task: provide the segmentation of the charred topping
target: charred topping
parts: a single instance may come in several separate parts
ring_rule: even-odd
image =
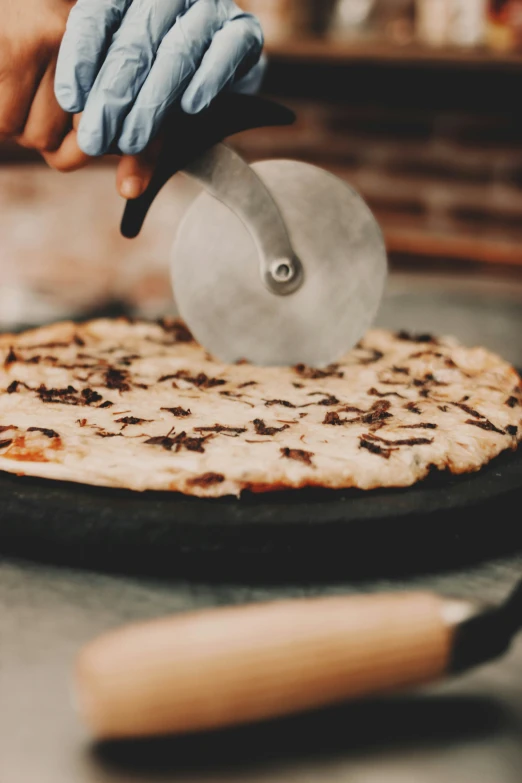
[[[40,432],[48,438],[58,438],[60,437],[58,433],[51,429],[42,428],[38,427],[29,427],[27,431],[30,432]]]
[[[316,403],[317,405],[326,406],[331,406],[339,404],[340,401],[335,397],[335,396],[331,395],[320,400]]]
[[[47,403],[59,403],[71,405],[89,405],[102,399],[101,395],[89,388],[83,389],[80,394],[71,384],[66,388],[61,389],[53,388],[49,389],[42,383],[36,392],[42,402]]]
[[[184,431],[173,437],[170,432],[167,436],[162,436],[150,438],[143,443],[149,445],[161,445],[165,450],[172,451],[175,447],[175,451],[178,452],[183,448],[189,451],[204,453],[203,445],[212,435],[200,438],[190,437]]]
[[[419,395],[420,396],[424,398],[428,398],[430,395],[430,390],[425,388],[420,390]]]
[[[408,386],[410,385],[407,380],[400,380],[395,379],[391,380],[383,377],[381,372],[381,377],[378,377],[378,382],[382,385],[391,385],[396,387],[399,386]]]
[[[417,424],[407,425],[402,425],[398,428],[405,429],[419,429],[417,428],[426,429],[437,429],[439,425],[432,423],[425,423],[421,422]]]
[[[373,404],[369,412],[362,416],[361,417],[361,421],[366,424],[372,424],[392,417],[392,414],[388,412],[389,408],[391,407],[391,403],[386,400],[380,400]]]
[[[352,412],[359,413],[361,414],[366,412],[355,406],[349,405],[347,405],[340,408],[338,412]]]
[[[239,366],[249,364],[251,363],[246,359],[244,358],[241,358],[235,361],[235,365]],[[209,357],[207,353],[207,355],[210,361],[212,357]]]
[[[69,342],[59,342],[55,341],[51,342],[38,344],[24,347],[29,351],[40,350],[44,349],[65,348],[69,347],[72,344]]]
[[[111,433],[103,430],[101,431],[96,432],[96,435],[103,438],[122,437],[123,437],[122,433]]]
[[[78,346],[80,347],[84,347],[85,345],[85,341],[77,334],[75,334],[73,338],[73,342]]]
[[[339,364],[331,364],[323,370],[309,367],[303,364],[299,364],[294,367],[294,369],[301,377],[309,379],[318,379],[330,377],[343,378],[344,376],[344,372],[338,370]]]
[[[417,414],[421,414],[422,412],[420,408],[415,404],[416,403],[412,401],[410,402],[409,402],[405,405],[403,407],[413,413]]]
[[[396,335],[397,338],[401,340],[419,343],[429,343],[437,345],[438,343],[437,339],[432,335],[427,333],[415,335],[405,330],[400,330]]]
[[[420,358],[427,355],[432,356],[436,358],[442,358],[443,354],[442,353],[427,349],[428,350],[422,350],[412,354],[407,358],[412,359]]]
[[[219,394],[232,401],[236,399],[241,401],[241,403],[246,405],[252,408],[256,408],[254,404],[246,400],[242,399],[243,395],[238,393],[234,393],[231,391],[220,391]]]
[[[506,428],[506,432],[510,435],[512,436],[516,436],[518,432],[518,427],[515,425],[508,425]]]
[[[162,407],[160,410],[169,412],[176,417],[187,417],[191,415],[191,409],[184,409],[181,407],[176,407],[170,408],[166,407]]]
[[[438,409],[443,412],[447,412],[451,409],[448,408],[450,407],[446,405],[440,405],[439,404]]]
[[[307,396],[323,396],[325,398],[314,404],[329,406],[340,404],[340,401],[336,397],[332,395],[328,395],[327,396],[325,392],[318,391],[307,394]],[[305,407],[304,405],[299,407]]]
[[[77,358],[82,359],[86,359],[95,361],[99,364],[107,364],[107,360],[94,355],[90,353],[82,352],[77,352]],[[111,349],[107,349],[103,352],[110,353],[115,352],[119,348],[113,348]],[[51,359],[55,357],[53,357],[45,357]]]
[[[513,396],[511,396],[505,401],[505,405],[506,405],[511,408],[514,408],[520,405],[520,402],[517,397]]]
[[[162,318],[157,321],[158,325],[162,328],[165,333],[173,336],[175,342],[187,343],[195,341],[194,340],[193,336],[185,324],[178,320],[171,320]]]
[[[391,405],[390,401],[384,400],[380,400],[375,402],[367,412],[362,412],[362,414],[352,419],[341,419],[337,412],[331,411],[326,414],[323,424],[336,425],[342,425],[348,423],[362,423],[372,425],[392,417],[392,413],[387,412]],[[348,407],[341,410],[351,410]]]
[[[380,393],[376,388],[372,387],[372,388],[368,390],[367,394],[371,396],[376,396],[380,398],[384,398],[393,396],[397,397],[401,399],[405,399],[402,395],[396,392]]]
[[[44,361],[50,362],[54,364],[58,368],[71,370],[86,369],[93,369],[98,367],[98,365],[94,363],[76,363],[72,364],[58,363],[58,360],[54,357],[44,357]]]
[[[173,378],[183,380],[190,383],[199,388],[206,389],[227,384],[227,379],[209,378],[203,371],[196,376],[191,376],[189,372],[185,370],[181,370],[171,376],[165,376],[159,381]]]
[[[292,386],[295,388],[301,389],[304,388],[304,384],[299,383],[295,382],[292,382]]]
[[[257,435],[267,436],[271,436],[288,429],[289,425],[285,424],[284,426],[278,428],[276,427],[267,427],[263,419],[255,419],[253,422],[255,429]]]
[[[210,472],[206,473],[188,480],[187,484],[191,486],[195,486],[206,487],[225,482],[225,476],[221,474]]]
[[[313,454],[315,453],[299,449],[291,449],[286,447],[280,449],[281,455],[286,458],[291,459],[302,462],[307,465],[313,465],[311,458],[315,455]]]
[[[97,406],[101,409],[112,407],[115,404],[110,401],[106,401],[99,406]]]
[[[13,425],[2,425],[4,426],[0,426],[0,434],[1,434],[9,430],[17,430],[18,428],[17,426]]]
[[[359,441],[359,448],[363,448],[369,451],[374,454],[381,456],[386,459],[389,459],[391,454],[394,449],[387,449],[382,447],[377,443],[372,440],[366,439],[366,436],[362,436]]]
[[[23,382],[16,380],[14,380],[7,388],[7,393],[9,394],[16,393],[18,390],[20,386],[28,390],[33,390],[28,385]]]
[[[435,386],[447,386],[448,384],[444,382],[438,381],[431,372],[427,372],[422,379],[414,379],[412,384],[416,387],[422,387],[427,384],[431,384]]]
[[[239,385],[238,388],[245,388],[251,386],[257,385],[259,384],[255,381],[247,381],[249,382],[245,382]]]
[[[399,374],[409,375],[411,373],[410,372],[409,368],[396,366],[394,366],[396,365],[392,366],[392,371]]]
[[[117,363],[122,365],[125,366],[131,366],[133,360],[139,359],[141,358],[139,355],[135,354],[130,354],[132,355],[127,355],[122,357],[117,360]]]
[[[147,439],[144,443],[147,445],[157,445],[162,446],[166,450],[171,450],[175,444],[174,439],[168,436],[158,436]]]
[[[269,400],[265,401],[265,406],[268,407],[276,405],[280,405],[289,408],[296,408],[296,405],[288,401],[284,400],[276,399],[272,399],[274,400]]]
[[[126,416],[116,420],[115,419],[116,423],[121,423],[125,425],[136,425],[147,422],[149,422],[152,420],[145,420],[137,417],[131,416]]]
[[[86,388],[82,390],[81,394],[87,405],[89,405],[93,403],[98,402],[102,400],[102,396],[98,393],[89,388]]]
[[[216,424],[212,426],[200,427],[193,428],[195,432],[207,432],[228,434],[234,437],[246,432],[248,430],[246,428],[225,426],[225,425]]]
[[[349,421],[348,419],[341,419],[338,413],[334,411],[327,412],[323,421],[323,424],[330,425],[342,425]]]
[[[368,365],[376,362],[380,360],[385,354],[379,350],[375,349],[364,349],[370,353],[370,357],[359,358],[358,360],[360,365]]]
[[[12,364],[18,361],[18,358],[14,351],[13,347],[10,347],[8,354],[4,362],[4,368],[7,368]]]
[[[6,448],[12,444],[13,443],[13,439],[8,439],[0,441],[0,449]]]
[[[369,434],[362,437],[374,441],[378,441],[385,444],[389,446],[402,446],[425,445],[429,445],[433,443],[433,439],[425,438],[415,438],[391,440],[380,437],[373,435]]]
[[[468,419],[465,423],[478,427],[484,430],[489,431],[495,432],[499,434],[505,435],[506,433],[505,431],[496,427],[492,422],[487,419],[482,420],[478,421],[472,419]]]
[[[117,368],[109,367],[104,374],[104,384],[108,389],[117,390],[121,392],[130,391],[129,376],[128,371],[116,369]]]
[[[460,402],[454,402],[453,405],[459,408],[469,415],[473,416],[475,418],[480,419],[484,419],[485,417],[477,411],[472,408],[464,403]]]
[[[412,438],[410,439],[402,439],[392,442],[398,445],[405,445],[409,446],[420,445],[428,445],[433,443],[433,439],[423,438]]]
[[[37,394],[42,402],[47,403],[79,404],[79,400],[77,396],[77,391],[71,384],[66,388],[59,389],[57,388],[48,388],[42,383],[37,390]]]
[[[87,419],[85,418],[81,419],[79,419],[75,422],[81,427],[84,427],[87,423]]]

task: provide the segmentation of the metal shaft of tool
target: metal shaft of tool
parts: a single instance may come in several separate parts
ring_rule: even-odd
[[[285,223],[278,207],[265,185],[243,158],[224,144],[218,144],[206,151],[184,169],[184,173],[202,185],[204,189],[234,212],[248,230],[256,246],[259,256],[261,276],[266,286],[275,294],[284,295],[292,293],[300,287],[303,277],[302,265],[292,247]]]

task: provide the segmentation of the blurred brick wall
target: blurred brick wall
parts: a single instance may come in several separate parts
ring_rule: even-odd
[[[291,156],[327,168],[345,179],[363,194],[384,228],[390,249],[397,252],[429,254],[489,262],[522,263],[522,123],[504,114],[480,116],[450,112],[370,107],[354,109],[343,105],[297,100],[286,100],[297,111],[298,121],[293,128],[271,129],[248,132],[236,144],[248,159]]]

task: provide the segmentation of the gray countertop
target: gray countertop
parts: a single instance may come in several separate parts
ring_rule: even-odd
[[[354,583],[348,573],[342,585],[288,584],[284,586],[215,585],[183,581],[162,582],[77,571],[18,561],[0,560],[0,783],[97,783],[170,781],[224,783],[240,780],[250,783],[328,783],[344,780],[356,783],[518,783],[522,778],[522,638],[515,642],[509,656],[462,678],[418,693],[360,705],[348,705],[310,715],[210,736],[100,747],[91,746],[76,718],[68,688],[69,671],[78,647],[100,632],[126,622],[205,606],[301,595],[425,587],[449,594],[494,601],[502,599],[522,573],[522,556],[512,553],[504,558],[478,564],[457,572],[441,572],[390,582]],[[416,330],[454,333],[469,344],[484,343],[522,367],[522,281],[485,280],[477,277],[453,278],[395,275],[379,318],[381,324]],[[518,507],[513,518],[522,517]]]

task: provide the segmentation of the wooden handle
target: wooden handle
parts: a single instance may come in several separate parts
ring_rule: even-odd
[[[127,627],[94,640],[80,653],[75,677],[79,708],[93,734],[103,739],[212,729],[290,713],[346,699],[394,690],[433,680],[445,672],[451,651],[452,627],[445,618],[446,600],[425,593],[298,600],[204,611]]]

